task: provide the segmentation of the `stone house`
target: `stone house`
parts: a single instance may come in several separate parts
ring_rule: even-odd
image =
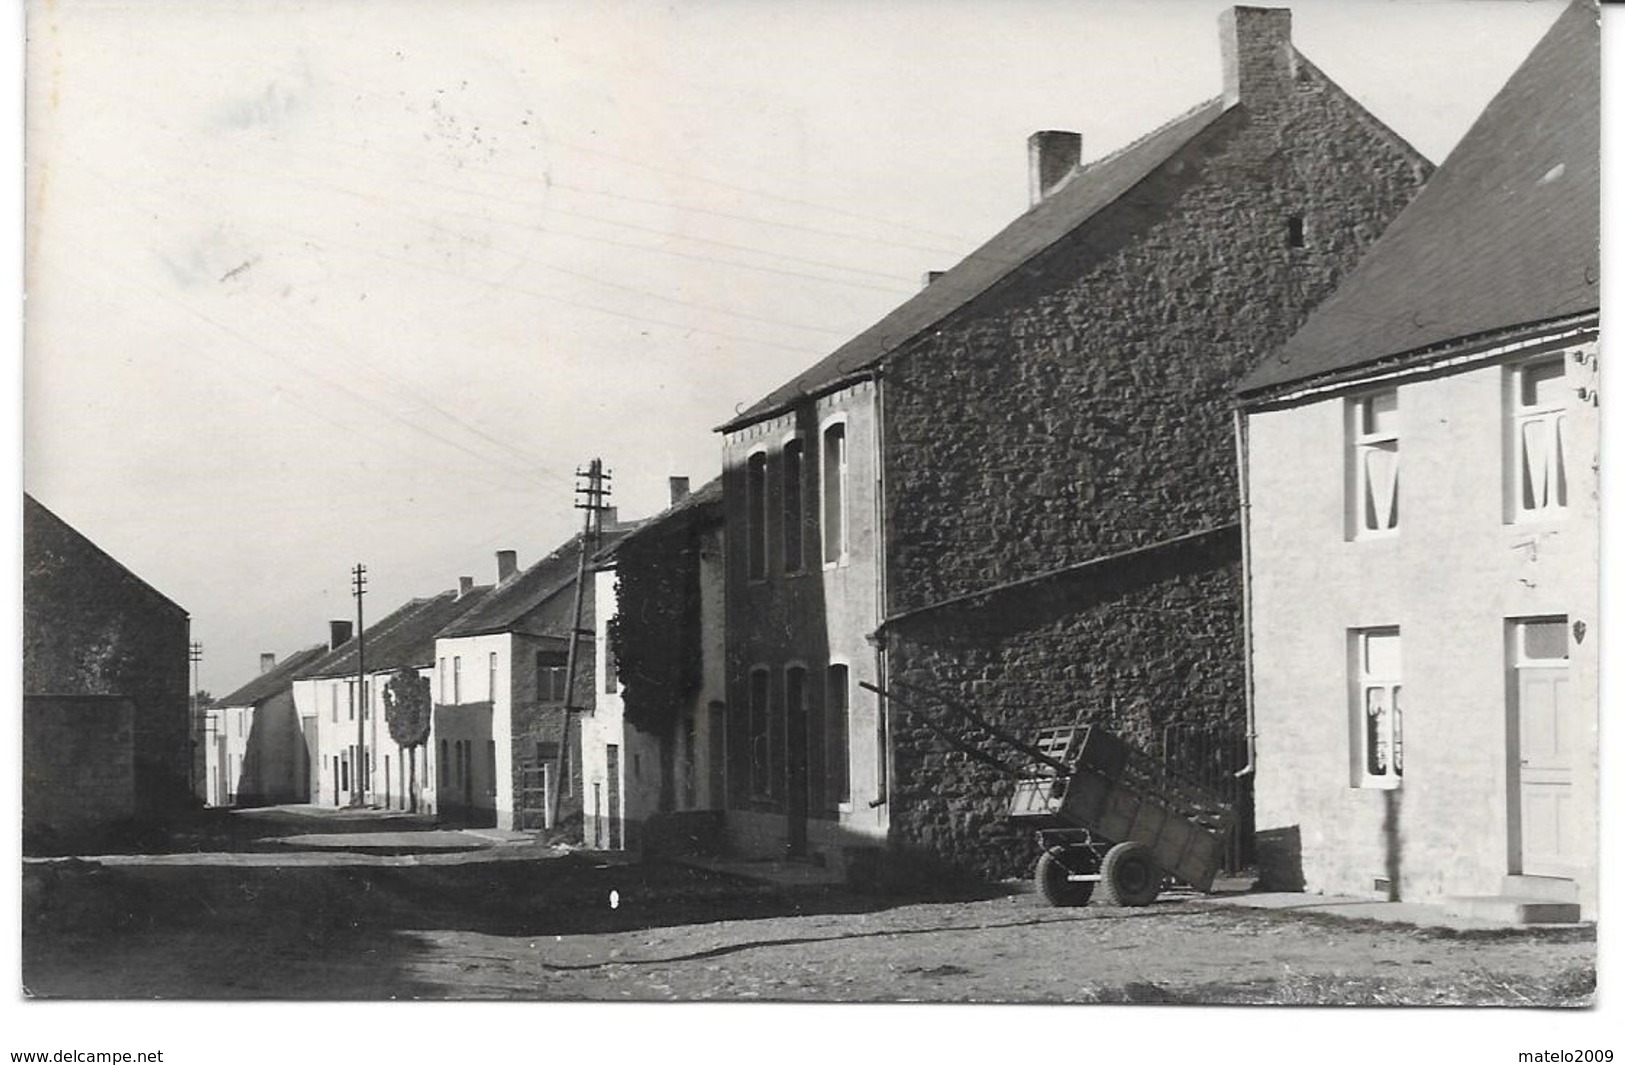
[[[1281,345],[1422,186],[1432,166],[1292,47],[1290,11],[1237,7],[1220,17],[1223,92],[1114,153],[1085,164],[1079,136],[1047,131],[1030,139],[1032,207],[882,320],[722,426],[727,548],[727,837],[742,852],[813,854],[835,862],[878,847],[920,851],[981,875],[1018,875],[1034,854],[1033,842],[1007,825],[1008,780],[952,749],[921,718],[954,726],[948,702],[969,706],[1017,733],[1056,723],[1104,721],[1154,752],[1171,728],[1240,733],[1244,718],[1240,556],[1231,393],[1260,355]]]
[[[497,552],[498,582],[484,599],[446,624],[436,635],[433,652],[436,731],[446,789],[442,810],[459,805],[476,808],[479,816],[504,829],[542,827],[545,794],[550,796],[565,712],[568,649],[581,551],[579,533],[521,572],[514,551]],[[594,573],[588,568],[581,626],[587,635],[578,648],[574,693],[579,723],[589,718],[595,705],[593,624]],[[561,798],[561,821],[583,811],[580,728],[570,732],[564,762],[568,779]],[[626,531],[610,510],[603,524],[602,542],[613,543]],[[469,767],[460,777],[458,765]]]
[[[671,505],[596,555],[596,646],[602,648],[595,670],[596,710],[582,719],[582,755],[586,810],[584,841],[591,846],[627,848],[648,844],[657,818],[668,833],[715,839],[715,818],[694,814],[723,810],[725,761],[725,659],[723,605],[722,483],[719,477],[690,493],[688,478],[671,478]]]
[[[204,799],[208,806],[253,806],[307,802],[310,796],[312,749],[307,746],[307,734],[293,701],[293,678],[298,671],[329,651],[324,643],[300,650],[278,664],[274,652],[260,655],[261,673],[246,684],[206,708],[204,736]]]
[[[1418,196],[1308,323],[1242,382],[1240,456],[1244,470],[1251,682],[1258,739],[1256,805],[1261,860],[1276,881],[1317,891],[1437,901],[1463,912],[1526,920],[1595,918],[1598,886],[1598,444],[1599,38],[1596,7],[1581,2],[1563,13]]]
[[[23,820],[27,835],[69,835],[129,819],[156,820],[185,809],[193,800],[193,731],[188,680],[189,614],[26,493],[23,498],[22,549]]]

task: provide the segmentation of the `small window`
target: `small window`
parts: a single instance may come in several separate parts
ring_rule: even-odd
[[[826,564],[836,564],[844,560],[847,552],[848,474],[848,454],[845,422],[838,422],[828,426],[823,434],[821,481],[822,493],[822,524],[823,560]]]
[[[347,682],[346,685],[348,713],[348,719],[354,721],[356,714],[356,688],[354,682]]]
[[[831,804],[847,804],[851,802],[849,741],[850,719],[849,671],[846,664],[832,664],[828,668],[826,682],[827,731],[825,765],[826,771],[826,795]]]
[[[536,656],[536,697],[539,702],[550,703],[561,703],[567,698],[567,661],[565,656],[555,652],[538,652]]]
[[[618,664],[613,638],[605,641],[603,649],[605,670],[603,691],[607,694],[615,694],[619,691]]]
[[[771,798],[770,759],[769,676],[767,669],[755,669],[750,675],[749,688],[748,747],[750,798],[763,800]]]
[[[1568,643],[1568,628],[1566,618],[1523,620],[1517,623],[1519,638],[1517,657],[1518,664],[1529,664],[1559,662],[1567,661],[1569,656]]]
[[[1387,390],[1357,398],[1351,402],[1351,460],[1354,476],[1353,495],[1354,519],[1352,523],[1356,537],[1382,536],[1396,532],[1400,515],[1398,485],[1398,390]]]
[[[1287,243],[1290,248],[1305,248],[1306,240],[1305,220],[1302,215],[1292,215],[1287,220]]]
[[[1352,783],[1357,787],[1388,788],[1398,787],[1403,774],[1402,705],[1402,667],[1400,635],[1398,628],[1368,629],[1352,632],[1355,670],[1354,703],[1352,708],[1354,771]]]
[[[495,704],[498,685],[498,652],[491,652],[488,657],[488,699]]]
[[[439,693],[438,698],[441,703],[446,703],[446,689],[448,674],[446,658],[442,657],[439,660],[438,681]]]
[[[1567,509],[1565,362],[1562,356],[1524,364],[1513,370],[1511,430],[1514,515],[1520,520],[1561,516]]]
[[[803,567],[803,547],[805,520],[803,506],[803,487],[804,477],[803,442],[798,438],[785,443],[782,454],[783,500],[783,562],[785,573],[799,572]]]
[[[748,576],[752,579],[761,579],[766,577],[767,555],[767,461],[765,452],[755,452],[749,458],[747,464],[747,507],[746,524]]]
[[[454,656],[452,674],[452,703],[457,706],[462,704],[460,683],[461,665],[461,656]]]

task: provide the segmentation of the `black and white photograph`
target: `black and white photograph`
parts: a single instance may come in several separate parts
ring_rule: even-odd
[[[467,0],[27,0],[19,6],[18,665],[15,990],[0,1047],[15,1061],[242,1061],[527,1052],[491,1024],[530,1028],[535,1053],[663,1053],[741,1025],[725,1054],[969,1056],[1039,1054],[1068,1027],[1099,1053],[1301,1061],[1312,1030],[1324,1061],[1613,1061],[1598,974],[1610,689],[1602,382],[1604,59],[1621,14],[1591,0],[890,0]]]

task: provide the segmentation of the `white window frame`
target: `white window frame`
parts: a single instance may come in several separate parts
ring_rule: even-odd
[[[1355,539],[1381,539],[1397,536],[1400,526],[1400,474],[1399,393],[1396,387],[1352,396],[1349,401],[1349,432],[1352,485],[1350,528]],[[1388,511],[1377,513],[1371,480],[1372,457],[1382,451],[1392,454],[1393,472]],[[1381,429],[1375,428],[1374,406],[1377,402],[1390,398],[1394,405],[1388,413],[1397,424]],[[1373,504],[1368,511],[1368,498]]]
[[[818,437],[820,559],[825,570],[847,564],[850,557],[851,496],[850,489],[850,458],[852,441],[849,420],[844,412],[828,418],[820,423]],[[841,431],[841,452],[836,478],[832,481],[828,458],[828,435],[838,425]],[[832,556],[829,515],[832,490],[839,505],[838,529],[839,549]]]
[[[806,513],[807,503],[807,444],[804,434],[796,432],[783,436],[779,447],[781,483],[780,499],[781,527],[780,532],[781,566],[785,575],[798,575],[808,571],[808,543]],[[791,482],[787,460],[793,445],[799,451],[796,484],[797,513],[792,516],[789,512]],[[792,527],[796,530],[798,541],[798,557],[792,566],[786,542]]]
[[[759,445],[747,454],[744,465],[746,510],[745,531],[746,538],[745,563],[747,580],[759,582],[766,580],[771,570],[769,523],[770,474],[767,448]],[[755,492],[754,468],[760,462],[760,492]],[[760,551],[760,568],[754,565],[756,551]]]
[[[1401,787],[1404,773],[1403,737],[1403,645],[1398,625],[1349,630],[1350,670],[1350,736],[1351,786],[1364,789],[1392,790]],[[1390,668],[1372,667],[1369,653],[1372,637],[1393,639],[1396,662]]]
[[[852,740],[852,669],[849,661],[833,657],[826,665],[824,679],[824,705],[825,720],[824,753],[826,805],[839,812],[846,813],[853,811],[853,756],[854,746]],[[831,683],[835,669],[843,670],[845,685],[841,693],[845,722],[841,746],[844,750],[846,795],[843,799],[832,786],[830,768],[834,761],[831,740],[835,734],[832,693],[835,689]]]
[[[1557,402],[1529,403],[1524,402],[1526,378],[1531,370],[1555,365],[1562,370],[1562,379],[1567,379],[1567,354],[1562,352],[1525,360],[1509,367],[1509,472],[1510,510],[1513,523],[1546,521],[1563,517],[1568,510],[1567,407],[1567,388],[1560,386],[1561,397]],[[1541,479],[1548,489],[1547,498],[1532,505],[1525,495],[1524,484],[1530,477],[1525,441],[1530,431],[1545,433],[1546,466]]]

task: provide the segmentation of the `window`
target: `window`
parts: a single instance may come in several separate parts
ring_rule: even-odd
[[[461,673],[461,656],[453,656],[452,683],[452,703],[455,705],[461,705],[460,673]]]
[[[1396,532],[1399,518],[1398,476],[1397,390],[1388,390],[1352,400],[1352,462],[1354,470],[1354,534],[1358,537],[1377,536]]]
[[[1513,483],[1514,513],[1517,520],[1560,516],[1567,505],[1566,465],[1564,451],[1566,444],[1565,391],[1565,361],[1560,356],[1524,364],[1513,369],[1511,443],[1514,454]]]
[[[354,682],[346,682],[347,701],[348,713],[348,719],[354,721],[356,714],[356,690]]]
[[[827,729],[825,767],[826,771],[826,796],[829,803],[837,805],[851,803],[849,751],[850,705],[848,665],[832,663],[827,670],[826,689]]]
[[[770,761],[769,683],[769,672],[765,669],[755,669],[750,675],[749,688],[748,749],[750,797],[756,799],[771,799]]]
[[[1290,248],[1303,248],[1306,244],[1305,220],[1300,214],[1287,217],[1287,243]]]
[[[746,525],[748,577],[752,579],[761,579],[766,577],[767,531],[767,469],[765,452],[758,451],[750,455],[747,464],[747,504]]]
[[[494,705],[498,684],[498,652],[491,652],[488,657],[488,698]]]
[[[846,423],[838,422],[828,426],[823,434],[821,482],[822,492],[822,525],[823,559],[826,564],[834,564],[844,560],[847,548],[847,503],[848,479]]]
[[[338,714],[338,707],[339,703],[336,685],[330,684],[328,689],[330,694],[330,706],[331,720],[336,723],[339,719]]]
[[[567,694],[567,664],[566,657],[556,652],[538,652],[536,656],[536,697],[539,702],[559,703],[565,701]]]
[[[804,481],[803,442],[799,437],[784,444],[782,459],[783,491],[783,561],[785,573],[795,573],[803,568],[803,546],[805,519],[803,509],[803,485]]]
[[[604,641],[603,647],[605,668],[604,693],[609,694],[615,694],[619,691],[618,670],[618,662],[615,651],[613,638]]]
[[[439,767],[443,769],[447,767],[449,761],[448,754],[448,741],[442,738],[439,742],[439,756],[438,763]],[[443,781],[449,780],[449,774],[444,773],[440,774]]]
[[[439,692],[439,700],[442,704],[446,702],[446,687],[448,674],[446,658],[442,657],[439,660],[438,680]]]
[[[1354,630],[1352,636],[1355,671],[1354,704],[1352,708],[1354,768],[1351,784],[1358,787],[1391,788],[1399,786],[1403,773],[1401,650],[1399,628]]]

